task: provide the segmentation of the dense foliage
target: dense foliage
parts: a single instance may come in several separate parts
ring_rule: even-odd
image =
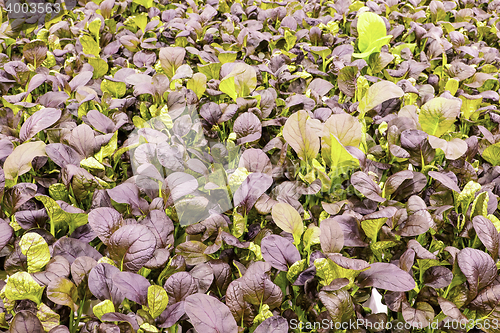
[[[374,0],[246,1],[80,0],[75,8],[50,16],[12,18],[3,10],[0,37],[0,327],[3,332],[256,332],[338,332],[341,323],[359,323],[345,328],[348,332],[380,331],[406,322],[398,332],[470,331],[500,332],[500,279],[498,275],[500,249],[498,199],[500,192],[499,73],[500,1]],[[307,327],[328,321],[330,327]]]

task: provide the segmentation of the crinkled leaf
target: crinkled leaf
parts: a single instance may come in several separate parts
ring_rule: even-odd
[[[153,318],[157,318],[167,308],[168,302],[168,297],[167,293],[163,287],[156,285],[152,285],[148,287],[147,296],[149,313]]]
[[[28,266],[28,272],[31,273],[41,271],[50,260],[50,253],[48,245],[42,236],[38,234],[33,232],[28,233],[24,234],[19,243],[22,253],[27,256]]]
[[[29,273],[20,271],[10,276],[4,289],[6,297],[11,300],[19,300],[28,299],[40,305],[42,295],[44,288],[37,283],[32,277]]]
[[[497,268],[493,259],[489,255],[482,251],[471,248],[465,248],[458,253],[456,258],[459,268],[466,277],[472,297],[475,297],[479,291],[490,284],[497,276]]]
[[[138,224],[133,225],[126,225],[118,229],[109,239],[109,249],[110,257],[123,269],[128,271],[137,272],[146,263],[151,259],[156,248],[156,239],[153,233],[145,226]]]
[[[115,308],[113,304],[110,300],[107,299],[95,305],[92,309],[93,312],[96,317],[100,320],[103,315],[107,313],[114,312],[115,312]]]
[[[10,324],[10,328],[9,332],[14,333],[26,333],[43,332],[44,330],[43,326],[39,319],[38,319],[36,315],[29,311],[25,310],[17,312]]]

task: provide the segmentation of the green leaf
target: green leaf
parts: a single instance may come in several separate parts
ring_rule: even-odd
[[[19,243],[22,252],[27,258],[28,268],[28,272],[32,273],[41,271],[50,260],[50,253],[48,245],[42,236],[34,232],[30,232],[23,235]]]
[[[458,80],[454,78],[451,78],[446,82],[445,89],[451,93],[451,95],[455,95],[455,94],[457,91],[459,86],[459,82]],[[461,98],[462,100],[466,99],[461,96],[458,98]],[[462,106],[463,108],[463,105]]]
[[[95,36],[96,40],[99,40],[100,34],[101,22],[100,18],[96,18],[90,23],[88,28],[91,33]]]
[[[357,28],[358,36],[358,48],[361,53],[353,53],[353,57],[366,59],[373,53],[380,52],[382,46],[388,44],[393,35],[387,35],[386,27],[383,19],[373,12],[363,12],[358,18]]]
[[[196,94],[199,99],[202,97],[206,90],[206,88],[207,78],[205,74],[201,73],[195,73],[192,78],[188,80],[187,84],[187,88],[192,90]]]
[[[95,305],[92,310],[93,310],[94,315],[100,320],[103,315],[107,313],[114,312],[115,312],[115,308],[113,303],[111,300],[107,299]]]
[[[287,203],[280,203],[275,204],[272,208],[272,217],[277,226],[281,228],[283,231],[288,232],[293,234],[295,240],[300,240],[301,235],[304,231],[304,227],[302,219],[300,215],[294,207]]]
[[[287,279],[291,282],[289,283],[294,283],[300,273],[304,271],[307,267],[307,260],[305,259],[301,259],[293,264],[293,265],[289,267],[289,269],[287,273]]]
[[[421,109],[419,116],[419,122],[422,128],[422,130],[431,135],[438,137],[440,137],[444,134],[453,130],[454,128],[454,124],[460,112],[461,102],[457,100],[453,100],[440,97],[436,97],[424,104]]]
[[[199,64],[197,65],[198,69],[198,71],[206,76],[207,80],[212,80],[210,79],[219,80],[220,76],[220,71],[222,64],[217,62],[216,63],[212,63],[204,65]]]
[[[312,226],[311,223],[304,233],[303,240],[305,246],[304,249],[307,253],[309,250],[311,246],[316,244],[320,244],[320,239],[319,237],[321,232],[319,227],[315,226]]]
[[[134,23],[138,26],[137,27],[141,29],[144,34],[148,22],[148,18],[146,13],[142,13],[137,15],[136,15],[134,19]]]
[[[462,210],[462,214],[466,212],[468,208],[470,203],[474,197],[476,192],[477,192],[481,189],[481,185],[480,184],[476,182],[471,180],[464,186],[463,190],[459,193],[457,197],[456,204],[457,205],[461,206]]]
[[[99,58],[100,53],[101,49],[96,41],[91,36],[85,35],[81,37],[80,38],[80,42],[82,46],[83,52],[83,53],[88,55],[92,55],[97,58]]]
[[[133,0],[133,3],[136,3],[143,6],[147,9],[151,8],[153,5],[153,0]]]
[[[55,312],[49,307],[43,303],[39,303],[38,309],[36,315],[42,324],[44,330],[48,332],[55,327],[59,325],[60,321],[60,315]]]
[[[283,136],[287,142],[294,150],[301,160],[311,160],[317,157],[320,147],[320,141],[316,132],[308,121],[309,117],[308,112],[301,110],[292,114],[287,120],[283,129]]]
[[[27,299],[31,300],[37,304],[41,304],[41,298],[43,293],[44,287],[39,285],[28,272],[17,272],[8,278],[8,280],[4,290],[6,298],[10,300],[22,300]]]
[[[69,213],[63,210],[59,205],[59,204],[49,197],[41,195],[34,197],[43,203],[49,217],[51,224],[51,229],[54,233],[62,229],[66,230],[68,227],[70,235],[78,227],[84,225],[88,223],[88,215],[84,213]]]
[[[378,233],[379,232],[381,227],[386,223],[387,219],[388,218],[378,218],[380,219],[375,219],[365,220],[361,222],[361,226],[367,237],[369,237],[372,241],[374,243],[376,242]]]
[[[103,159],[110,156],[114,154],[117,149],[117,139],[118,131],[115,131],[114,134],[111,139],[105,146],[101,147],[101,148],[97,154],[95,154],[95,158],[100,162],[102,163]]]
[[[69,194],[64,184],[60,183],[56,183],[49,186],[49,196],[55,200],[68,201],[69,199]]]
[[[105,167],[97,160],[93,157],[91,155],[91,157],[84,159],[81,161],[80,162],[80,166],[89,170],[96,170],[105,171]]]
[[[168,304],[168,296],[165,289],[161,286],[156,285],[152,285],[148,287],[148,291],[147,295],[149,312],[153,318],[157,318],[166,308]]]
[[[90,58],[89,60],[88,58],[88,63],[94,68],[93,75],[93,79],[95,79],[99,78],[103,76],[107,73],[109,68],[108,63],[104,60],[100,58]]]
[[[500,221],[496,216],[492,214],[488,214],[487,217],[494,225],[498,232],[500,232]]]
[[[236,101],[237,97],[244,97],[249,96],[252,91],[256,89],[257,83],[256,71],[253,67],[247,64],[243,63],[235,63],[230,73],[222,79],[219,85],[219,90],[227,94]]]
[[[316,275],[319,277],[321,286],[326,286],[330,284],[334,280],[340,278],[347,278],[350,282],[347,288],[349,288],[353,285],[355,277],[361,272],[356,270],[344,268],[338,265],[329,258],[321,258],[314,261],[314,265],[316,268]]]
[[[359,167],[359,160],[350,154],[334,135],[330,134],[330,140],[328,143],[324,137],[322,143],[322,157],[330,167],[332,176],[336,176],[340,174]]]
[[[246,218],[237,212],[236,208],[235,207],[233,214],[233,220],[232,235],[236,237],[237,238],[241,237],[244,233],[246,228],[246,224],[247,222]]]
[[[370,243],[370,247],[371,249],[378,259],[380,262],[382,259],[383,254],[384,256],[384,251],[390,248],[398,245],[398,243],[393,241],[379,241],[374,243]]]
[[[500,166],[500,142],[498,142],[494,144],[489,146],[483,151],[482,156],[485,160],[492,164],[492,166]]]
[[[237,53],[235,52],[221,52],[217,56],[221,64],[230,63],[235,61],[237,57]]]
[[[473,219],[472,218],[476,216],[481,215],[485,217],[488,215],[487,209],[489,200],[489,196],[487,192],[480,192],[482,193],[478,194],[473,202],[470,217],[471,221]]]
[[[365,113],[370,110],[382,103],[390,99],[403,97],[404,91],[394,83],[389,81],[379,81],[374,84],[368,88],[367,92],[365,93],[358,106],[358,110],[360,113],[359,117],[360,119],[364,118]]]
[[[101,83],[100,87],[103,92],[107,92],[114,96],[116,98],[120,98],[124,96],[126,92],[126,84],[123,82],[114,82],[104,79]]]
[[[45,143],[41,141],[36,141],[34,142],[27,142],[20,145],[16,147],[12,153],[7,157],[4,163],[3,167],[5,175],[5,179],[14,181],[19,176],[28,172],[32,168],[31,163],[34,158],[38,156],[46,156],[45,149]]]
[[[293,34],[288,30],[285,31],[285,32],[286,50],[288,51],[295,46],[295,45],[297,38],[295,34]]]

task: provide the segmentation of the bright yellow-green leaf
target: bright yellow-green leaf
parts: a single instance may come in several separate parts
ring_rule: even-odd
[[[114,154],[117,149],[117,139],[118,131],[115,131],[115,133],[107,144],[101,148],[97,154],[95,154],[95,158],[100,162],[102,163],[103,159],[110,156]]]
[[[223,63],[217,62],[215,63],[211,63],[203,65],[199,64],[197,65],[198,69],[199,72],[204,74],[207,78],[207,80],[216,79],[214,80],[219,80],[220,76],[220,71],[222,64]]]
[[[419,116],[419,122],[422,128],[422,130],[431,135],[439,137],[448,132],[453,130],[456,119],[460,112],[461,105],[460,101],[448,99],[443,97],[436,97],[424,104],[421,109]]]
[[[206,90],[206,86],[207,78],[205,74],[201,73],[195,73],[192,78],[188,80],[187,84],[187,88],[192,90],[196,94],[199,99],[202,97]]]
[[[148,286],[148,291],[147,295],[149,312],[153,318],[157,318],[166,308],[168,304],[168,296],[165,290],[162,286],[154,285]]]
[[[92,310],[93,310],[94,315],[100,320],[103,315],[107,313],[114,312],[115,312],[115,308],[113,302],[107,299],[103,301],[94,306]]]
[[[222,52],[217,56],[221,64],[223,64],[233,62],[235,61],[237,57],[237,53],[235,52]]]
[[[500,231],[500,221],[496,216],[492,214],[488,214],[487,217],[494,225],[496,228],[499,233]]]
[[[16,273],[9,277],[6,285],[4,290],[6,298],[10,300],[22,300],[27,299],[31,300],[37,304],[40,304],[44,288],[37,283],[29,273],[21,271]]]
[[[50,253],[48,245],[42,236],[38,234],[33,232],[28,233],[24,234],[19,243],[22,252],[27,258],[28,268],[28,272],[32,273],[41,271],[50,260]]]
[[[362,271],[358,271],[350,269],[346,269],[338,265],[329,258],[321,258],[314,261],[314,265],[316,268],[316,275],[319,277],[321,286],[326,286],[330,284],[334,280],[340,278],[347,278],[350,282],[349,287],[353,284],[355,277]]]
[[[261,247],[253,242],[250,242],[248,249],[253,252],[255,256],[257,261],[263,260],[261,249]]]
[[[52,329],[60,324],[60,315],[55,312],[49,307],[43,303],[40,303],[36,315],[42,324],[43,327],[46,332],[48,332]]]
[[[117,267],[117,266],[113,260],[108,257],[104,257],[106,256],[102,257],[98,260],[98,263],[104,263],[109,264],[113,266]]]
[[[88,55],[92,55],[96,57],[99,57],[100,53],[100,48],[98,43],[91,36],[85,35],[81,37],[80,38],[80,43],[82,44],[83,52],[84,53]]]
[[[482,193],[478,194],[473,202],[470,217],[471,219],[476,216],[481,215],[485,217],[488,215],[487,209],[489,200],[489,196],[487,192],[480,192]]]
[[[307,263],[306,259],[301,259],[293,264],[293,265],[289,267],[289,269],[287,273],[287,279],[292,283],[294,283],[299,274],[307,268]]]
[[[91,157],[84,159],[81,161],[80,162],[80,166],[88,169],[99,170],[104,171],[105,169],[104,165],[103,165],[97,160],[93,157],[91,155]]]
[[[312,245],[321,243],[320,242],[320,238],[319,237],[321,233],[320,228],[311,224],[309,224],[309,225],[305,232],[304,231],[303,241],[305,245],[305,250],[308,251]]]
[[[134,21],[138,28],[139,27],[144,33],[148,22],[148,18],[146,13],[141,13],[137,15],[136,14]]]
[[[295,240],[300,240],[301,235],[304,231],[304,227],[302,219],[300,215],[294,207],[287,203],[280,202],[274,205],[272,209],[272,215],[273,219],[277,226],[281,228],[283,231],[288,232],[293,234]]]
[[[359,167],[359,160],[350,154],[334,135],[330,134],[330,141],[323,141],[322,148],[322,156],[326,163],[330,166],[332,175],[335,176],[353,169]]]
[[[95,79],[99,78],[103,76],[107,73],[109,68],[108,63],[104,60],[100,58],[90,58],[89,60],[88,58],[88,63],[94,68],[93,75],[93,79]]]
[[[464,213],[465,214],[471,201],[475,198],[475,193],[479,191],[481,189],[481,185],[478,183],[471,180],[464,187],[461,193],[460,192],[457,196],[456,204],[461,206],[463,214]]]
[[[116,98],[120,98],[124,96],[126,92],[126,84],[123,82],[114,82],[104,79],[101,83],[100,87],[103,92],[108,92],[113,96]]]
[[[100,18],[95,18],[89,25],[89,31],[94,35],[97,40],[99,40],[100,34],[101,22]]]
[[[287,142],[294,150],[301,160],[311,160],[317,157],[320,147],[320,141],[316,131],[312,128],[311,124],[307,122],[309,116],[307,112],[303,110],[293,113],[287,120],[283,129],[283,136]]]
[[[45,149],[45,143],[41,141],[36,141],[32,142],[27,142],[17,146],[14,150],[6,159],[3,166],[6,180],[15,180],[19,176],[28,172],[32,168],[31,163],[33,159],[38,156],[46,156]]]
[[[220,83],[219,86],[220,91],[224,92],[236,101],[237,97],[244,97],[249,96],[252,91],[256,89],[257,83],[256,71],[253,67],[247,64],[243,63],[235,63],[230,73],[223,78]]]
[[[56,201],[47,196],[40,195],[35,197],[35,198],[43,203],[55,232],[56,232],[60,229],[64,229],[68,228],[70,234],[78,227],[84,225],[88,223],[88,215],[84,213],[69,213],[63,210]]]
[[[483,158],[494,166],[499,166],[500,164],[500,142],[498,142],[494,144],[489,146],[483,151],[482,156]]]
[[[380,229],[385,223],[387,220],[387,218],[379,218],[381,219],[377,219],[365,220],[361,222],[361,226],[365,233],[367,237],[369,237],[375,244],[377,237],[378,233]]]
[[[446,82],[445,89],[451,93],[451,95],[455,95],[455,94],[457,91],[459,86],[459,82],[458,80],[454,78],[451,78]]]
[[[153,5],[153,0],[133,0],[133,3],[136,3],[143,6],[147,9],[151,8]]]

